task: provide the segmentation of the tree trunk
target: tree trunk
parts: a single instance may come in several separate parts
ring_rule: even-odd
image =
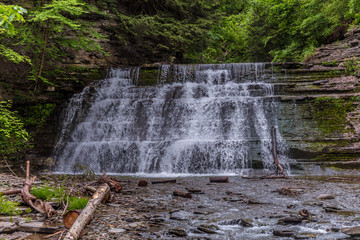
[[[67,212],[63,217],[63,223],[66,228],[69,229],[71,228],[73,224],[79,216],[81,214],[82,210],[74,210]]]
[[[110,190],[110,188],[108,184],[104,184],[100,186],[81,213],[79,217],[78,217],[65,237],[64,240],[75,240],[79,237],[82,230],[90,220],[94,213],[97,207],[107,194]]]

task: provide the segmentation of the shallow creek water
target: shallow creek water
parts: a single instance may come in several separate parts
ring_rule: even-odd
[[[356,226],[360,224],[360,196],[359,181],[339,182],[327,181],[325,176],[318,179],[314,178],[308,179],[301,178],[279,179],[246,179],[239,177],[230,177],[230,183],[210,183],[208,177],[193,177],[177,178],[177,184],[150,184],[146,187],[138,187],[137,184],[140,178],[121,177],[121,181],[124,187],[122,193],[113,196],[112,203],[101,206],[97,211],[93,220],[86,228],[82,239],[226,239],[346,239],[347,235],[340,233],[339,229],[348,226]],[[299,216],[299,211],[305,209],[311,213],[311,217],[297,224],[291,224],[283,225],[278,223],[281,218],[292,216]],[[190,189],[202,189],[201,194],[193,194],[191,199],[172,196],[173,191],[177,189],[183,190]],[[297,190],[295,195],[282,195],[275,190],[288,187]],[[274,236],[273,230],[285,230],[293,232],[292,237],[284,237]],[[332,194],[335,199],[321,200],[316,197],[322,194]],[[327,212],[330,206],[339,208],[338,212]],[[203,228],[212,230],[204,233]],[[149,183],[154,179],[147,178]],[[247,227],[245,222],[252,225]]]

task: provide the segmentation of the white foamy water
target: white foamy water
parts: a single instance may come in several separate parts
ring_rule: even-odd
[[[273,86],[265,81],[273,76],[267,76],[264,63],[247,63],[243,64],[195,65],[164,65],[160,67],[156,86],[139,86],[139,69],[120,69],[112,70],[109,78],[98,82],[94,88],[86,88],[83,93],[74,96],[64,114],[62,134],[53,154],[57,162],[56,172],[68,173],[73,172],[75,166],[84,166],[98,173],[105,171],[117,174],[163,174],[167,175],[226,174],[247,174],[256,163],[269,170],[273,165],[270,128],[277,125],[276,103],[273,99]],[[277,130],[280,161],[287,169],[286,146]]]

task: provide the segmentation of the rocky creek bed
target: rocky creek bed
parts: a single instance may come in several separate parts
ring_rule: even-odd
[[[92,221],[85,228],[81,239],[295,239],[346,239],[350,237],[340,231],[344,228],[360,226],[360,201],[359,176],[344,176],[350,179],[322,177],[294,177],[286,179],[248,179],[241,177],[230,177],[230,183],[209,183],[209,177],[186,177],[176,178],[178,183],[156,184],[151,184],[152,178],[118,177],[123,186],[121,193],[113,194],[110,202],[98,208]],[[191,199],[173,196],[173,190],[193,191]],[[0,235],[0,239],[46,239],[39,235],[32,235],[25,238],[12,238],[11,235]],[[149,184],[145,187],[138,187],[139,179],[146,179]],[[6,177],[1,175],[2,188],[6,185]]]

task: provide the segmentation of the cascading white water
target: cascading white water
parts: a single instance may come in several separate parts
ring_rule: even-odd
[[[273,99],[273,86],[265,80],[273,77],[266,74],[264,63],[246,63],[242,64],[194,65],[162,65],[159,70],[157,86],[138,86],[139,69],[122,69],[112,70],[109,78],[99,82],[92,88],[86,88],[83,93],[76,95],[71,101],[64,115],[63,131],[54,152],[57,163],[56,172],[72,173],[74,165],[84,165],[96,172],[127,173],[233,174],[238,174],[252,168],[255,162],[261,162],[265,169],[269,169],[273,163],[271,152],[271,139],[270,132],[271,126],[276,125],[276,103]],[[282,164],[286,166],[286,158],[284,154],[285,145],[278,133],[279,157]]]

